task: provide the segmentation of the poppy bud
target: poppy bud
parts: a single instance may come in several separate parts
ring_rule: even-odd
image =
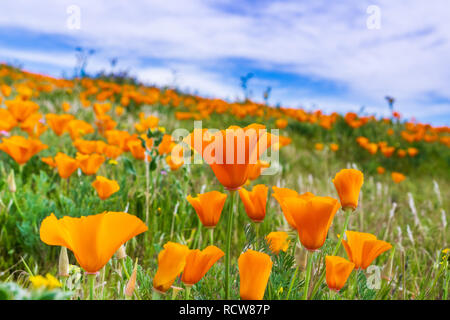
[[[117,251],[116,252],[116,258],[120,260],[121,259],[125,259],[127,256],[126,251],[124,245],[121,245]]]
[[[16,185],[14,176],[14,172],[12,169],[10,173],[8,176],[7,181],[10,192],[15,193],[16,191]]]
[[[129,297],[132,297],[133,295],[136,283],[137,271],[137,267],[138,259],[136,259],[135,265],[133,271],[127,284],[125,290],[125,295]],[[123,245],[120,247],[123,248]],[[117,250],[120,251],[120,250],[121,249]],[[124,249],[123,251],[125,251]],[[126,257],[126,254],[125,255]]]
[[[69,275],[69,261],[66,247],[61,247],[61,249],[59,259],[59,266],[58,268],[60,277],[68,277]]]

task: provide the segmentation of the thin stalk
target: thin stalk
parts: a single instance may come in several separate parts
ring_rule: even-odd
[[[314,253],[312,252],[308,252],[307,262],[307,266],[306,275],[304,286],[304,293],[302,298],[303,300],[307,300],[308,298],[308,293],[310,281],[311,280],[312,270],[313,259]]]
[[[17,199],[14,191],[12,194],[14,203],[16,208],[21,216],[24,217],[24,213],[23,212],[18,204]]]
[[[125,259],[120,259],[121,261],[122,268],[126,276],[127,280],[131,279],[130,278],[130,276],[127,270],[125,262]]]
[[[190,296],[191,286],[186,286],[185,293],[185,300],[190,300]]]
[[[210,242],[211,247],[214,243],[214,228],[209,228],[208,233],[209,231]]]
[[[259,233],[260,223],[255,223],[255,244],[254,244],[256,252],[258,249],[258,245]]]
[[[290,294],[293,286],[293,282],[294,283],[296,278],[297,278],[298,271],[300,267],[298,266],[297,266],[294,273],[293,277],[292,277],[288,292],[286,299],[287,300],[289,300]]]
[[[152,300],[161,300],[161,294],[155,290],[153,290],[152,293]]]
[[[226,269],[225,272],[225,298],[226,300],[230,299],[230,271],[231,261],[230,257],[231,245],[232,230],[233,218],[234,209],[235,195],[236,192],[234,190],[230,190],[231,201],[229,209],[227,225],[226,251],[225,260]]]
[[[94,286],[95,282],[96,274],[88,274],[89,290],[89,300],[93,300],[94,298]]]

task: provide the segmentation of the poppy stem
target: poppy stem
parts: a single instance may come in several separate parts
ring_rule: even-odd
[[[88,274],[89,290],[89,300],[93,300],[94,298],[94,286],[95,282],[96,274]]]
[[[21,216],[24,217],[24,213],[23,212],[18,204],[17,199],[15,193],[16,192],[12,193],[14,203],[16,207],[16,208]]]
[[[214,243],[214,228],[211,228],[207,231],[209,231],[210,239],[210,245],[212,246]]]
[[[308,294],[310,282],[311,278],[312,270],[313,257],[314,253],[308,251],[307,265],[306,276],[304,285],[304,289],[303,300],[308,300]]]
[[[126,276],[127,280],[131,279],[130,278],[130,276],[127,270],[125,262],[125,259],[120,259],[121,261],[122,269]]]
[[[290,294],[293,286],[293,282],[294,283],[296,278],[297,278],[298,271],[300,267],[298,266],[297,266],[294,273],[293,277],[292,277],[288,292],[286,299],[287,300],[289,300]]]
[[[226,269],[225,270],[225,298],[227,301],[230,297],[230,272],[231,258],[230,260],[231,242],[232,230],[234,207],[235,198],[235,194],[236,192],[234,190],[230,190],[231,201],[229,209],[227,225],[226,251],[225,260]]]
[[[190,294],[191,286],[186,286],[185,293],[185,300],[190,300]]]

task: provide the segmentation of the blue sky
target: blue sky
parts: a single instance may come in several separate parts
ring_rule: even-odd
[[[254,100],[262,102],[262,94],[266,87],[273,87],[269,103],[289,107],[320,108],[328,112],[358,111],[363,105],[366,112],[380,116],[389,114],[384,96],[390,95],[396,98],[396,107],[405,117],[439,125],[450,125],[450,13],[447,0],[313,1],[289,0],[282,1],[178,0],[91,1],[83,0],[1,0],[0,6],[0,61],[23,66],[27,70],[58,76],[73,74],[76,47],[95,48],[96,52],[89,60],[87,71],[111,70],[109,59],[118,57],[117,69],[128,69],[141,80],[149,84],[174,85],[184,90],[210,97],[218,97],[232,100],[243,96],[239,78],[249,73],[255,74],[248,84]],[[380,13],[380,29],[369,29],[367,7],[377,5]],[[80,9],[80,29],[69,29],[67,23],[71,16],[67,9],[74,4]]]

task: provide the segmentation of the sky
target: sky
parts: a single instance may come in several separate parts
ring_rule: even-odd
[[[263,101],[263,91],[271,86],[270,104],[333,112],[359,111],[363,108],[363,113],[386,117],[390,112],[384,96],[390,95],[396,99],[395,108],[405,118],[435,125],[450,125],[450,10],[448,0],[381,0],[377,1],[355,0],[338,1],[324,0],[307,1],[297,0],[273,1],[263,0],[98,0],[94,1],[80,0],[0,0],[0,61],[20,66],[29,71],[56,76],[73,76],[76,63],[76,47],[96,51],[89,57],[86,71],[93,74],[102,70],[109,71],[127,70],[144,83],[162,86],[174,86],[187,92],[230,100],[244,98],[240,78],[250,73],[254,75],[248,82],[250,98],[255,101]],[[117,64],[112,68],[110,60],[117,57]]]

